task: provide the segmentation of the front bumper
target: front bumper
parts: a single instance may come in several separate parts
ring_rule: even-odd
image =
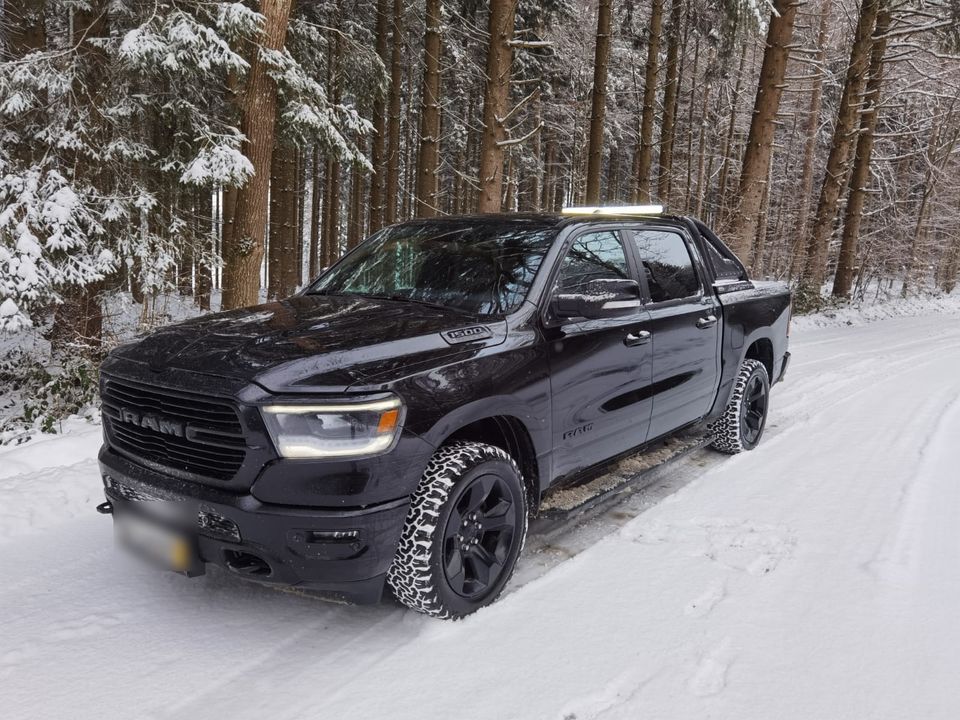
[[[194,538],[201,563],[216,565],[233,574],[262,583],[313,590],[331,598],[360,603],[378,602],[382,596],[387,571],[393,559],[410,502],[408,497],[361,508],[325,509],[266,504],[247,493],[239,494],[167,476],[138,465],[104,447],[98,456],[106,495],[116,512],[135,512],[150,515]]]

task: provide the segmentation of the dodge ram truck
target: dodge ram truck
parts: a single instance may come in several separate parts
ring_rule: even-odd
[[[382,229],[355,248],[293,297],[171,325],[114,350],[103,363],[100,381],[104,442],[99,458],[106,499],[97,509],[112,516],[118,541],[166,568],[194,577],[213,564],[250,581],[307,589],[350,602],[378,602],[386,591],[413,610],[443,618],[460,618],[497,599],[516,566],[530,519],[548,488],[570,483],[682,429],[702,425],[717,450],[731,454],[756,448],[764,432],[771,387],[785,377],[792,298],[786,285],[751,280],[738,259],[704,223],[645,206],[629,208],[576,208],[559,214],[463,216],[413,220]]]

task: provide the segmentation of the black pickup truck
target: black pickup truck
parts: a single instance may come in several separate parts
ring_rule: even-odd
[[[196,576],[212,563],[251,580],[309,589],[354,602],[376,602],[387,586],[404,605],[438,617],[460,617],[494,601],[512,575],[531,517],[548,487],[571,482],[680,429],[700,423],[713,434],[713,447],[730,454],[754,448],[763,434],[770,388],[786,373],[791,298],[785,285],[750,281],[741,263],[702,222],[643,209],[577,209],[561,215],[497,215],[416,220],[383,229],[353,250],[293,298],[172,325],[113,351],[102,367],[101,388],[105,442],[99,456],[107,501],[97,509],[113,514],[117,535],[126,545],[180,572]]]

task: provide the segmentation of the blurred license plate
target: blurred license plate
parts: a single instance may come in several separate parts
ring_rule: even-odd
[[[130,513],[120,513],[115,516],[115,532],[119,543],[144,558],[164,568],[180,572],[188,572],[193,568],[195,561],[193,544],[190,538],[149,519]]]

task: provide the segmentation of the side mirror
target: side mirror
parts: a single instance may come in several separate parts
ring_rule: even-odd
[[[555,315],[560,318],[582,317],[589,320],[620,317],[636,313],[641,304],[640,295],[640,287],[635,280],[609,279],[598,279],[587,282],[580,293],[559,293],[554,296],[552,302]]]

